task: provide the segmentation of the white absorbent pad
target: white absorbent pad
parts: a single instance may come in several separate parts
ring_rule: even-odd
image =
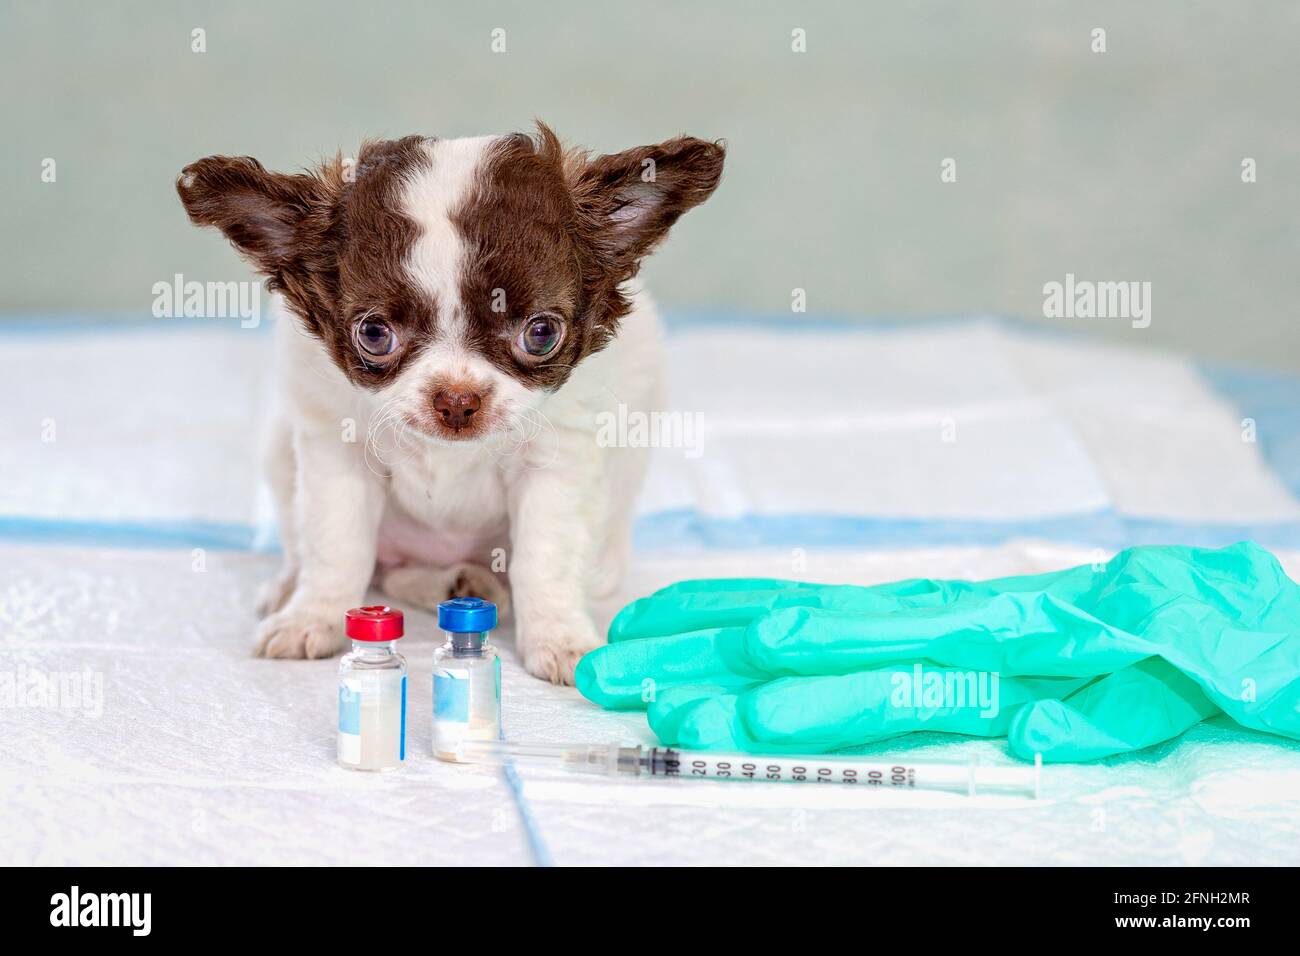
[[[188,551],[105,551],[0,544],[0,673],[33,685],[81,675],[86,694],[26,699],[4,710],[6,729],[0,740],[0,864],[576,864],[757,863],[1266,864],[1296,863],[1295,822],[1300,811],[1300,745],[1212,720],[1164,746],[1091,765],[1044,767],[1042,799],[736,782],[609,780],[520,767],[513,782],[497,770],[440,763],[430,755],[430,687],[434,621],[413,611],[401,647],[410,665],[407,767],[388,775],[349,772],[335,766],[336,660],[281,662],[252,658],[252,596],[274,566],[273,556],[214,551],[198,571]],[[811,555],[809,577],[869,582],[920,574],[961,577],[1035,572],[1087,560],[1088,552],[1047,543],[1020,542],[1001,546]],[[524,674],[503,632],[503,714],[508,740],[653,742],[642,714],[602,712],[571,689],[552,686]],[[678,578],[713,573],[783,573],[788,554],[752,553],[639,560],[622,596],[626,599]],[[877,748],[921,759],[1010,763],[1002,742],[917,734]],[[1281,554],[1291,574],[1300,573],[1300,553]]]
[[[353,774],[334,765],[336,661],[276,662],[253,659],[253,597],[277,561],[252,549],[274,542],[258,493],[257,438],[269,388],[269,335],[232,324],[172,321],[129,325],[5,326],[0,337],[0,689],[65,683],[91,692],[53,700],[25,693],[0,709],[0,863],[1019,863],[1296,863],[1300,747],[1212,720],[1169,744],[1092,765],[1045,767],[1042,799],[714,782],[618,780],[443,765],[428,757],[432,620],[413,611],[403,649],[410,662],[409,766],[394,775]],[[641,506],[634,569],[608,609],[680,578],[756,574],[866,584],[916,576],[983,578],[1063,568],[1144,540],[1216,545],[1252,537],[1300,573],[1300,380],[1203,368],[1183,359],[1036,333],[992,319],[917,325],[747,323],[706,316],[673,321],[668,339],[673,409],[701,426],[691,445],[657,449]],[[652,742],[642,713],[610,713],[523,673],[503,631],[505,733],[516,740]],[[889,744],[917,759],[1009,761],[1003,742],[917,734]],[[375,820],[360,840],[356,819]]]
[[[1102,547],[1157,541],[1220,545],[1248,536],[1267,546],[1300,546],[1300,458],[1273,453],[1298,446],[1300,417],[1278,414],[1279,393],[1250,388],[1253,379],[1235,379],[1232,390],[1187,359],[1037,332],[1009,323],[979,319],[916,325],[833,323],[732,323],[705,316],[672,321],[668,338],[671,409],[692,427],[660,431],[680,446],[657,449],[641,503],[638,541],[642,548],[733,548],[757,546],[893,547],[929,543],[990,543],[1028,535]],[[76,331],[0,333],[3,481],[0,485],[0,535],[84,543],[249,547],[273,541],[268,514],[258,494],[258,435],[269,392],[270,337],[264,329],[200,320],[166,320]],[[1300,379],[1282,380],[1282,395],[1300,401]]]
[[[131,544],[135,541],[237,547],[250,545],[258,521],[259,433],[268,398],[271,338],[267,331],[194,320],[187,324],[177,321],[135,323],[94,323],[47,327],[7,334],[0,324],[0,357],[9,373],[0,378],[0,450],[4,479],[0,486],[0,534]]]

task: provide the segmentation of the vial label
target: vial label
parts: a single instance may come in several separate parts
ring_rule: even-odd
[[[361,760],[361,694],[344,683],[339,686],[338,758],[341,762],[349,764],[359,764]]]
[[[436,749],[443,753],[454,750],[464,738],[469,727],[471,687],[470,672],[466,669],[444,669],[436,670],[433,676],[433,713]]]
[[[460,744],[465,740],[488,741],[500,739],[500,662],[498,658],[490,662],[487,667],[464,668],[456,667],[440,667],[433,673],[433,732],[435,753],[445,759],[453,759]]]
[[[404,674],[397,685],[388,677],[375,674],[362,677],[350,677],[339,685],[338,759],[342,763],[365,770],[386,769],[400,765],[405,758],[407,684]]]

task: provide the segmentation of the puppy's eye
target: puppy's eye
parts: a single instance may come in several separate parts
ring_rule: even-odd
[[[391,354],[396,350],[398,343],[397,335],[385,321],[372,317],[365,317],[358,320],[354,328],[354,339],[356,346],[363,356],[369,358],[382,358]]]
[[[517,350],[527,358],[541,358],[553,353],[563,339],[565,327],[562,318],[551,313],[539,313],[530,317],[525,323],[515,343]]]

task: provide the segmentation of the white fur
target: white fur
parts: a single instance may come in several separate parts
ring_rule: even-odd
[[[631,510],[647,462],[645,449],[598,447],[596,416],[621,404],[646,411],[662,407],[662,365],[659,321],[647,297],[638,292],[616,338],[606,349],[585,359],[555,394],[530,390],[464,347],[457,278],[464,251],[446,216],[466,190],[489,139],[429,143],[433,161],[429,172],[406,185],[405,205],[422,228],[407,265],[410,276],[438,300],[441,333],[396,380],[376,394],[353,386],[333,364],[322,345],[286,313],[277,322],[280,400],[269,434],[267,471],[280,510],[286,567],[265,593],[259,649],[271,657],[326,657],[340,649],[344,611],[362,603],[384,549],[415,549],[434,578],[415,579],[410,568],[389,575],[386,587],[410,598],[439,596],[450,572],[467,563],[489,567],[501,547],[508,565],[518,648],[530,673],[557,681],[571,681],[577,658],[602,641],[590,617],[591,603],[610,596],[620,580],[630,552]],[[490,436],[471,442],[441,442],[400,424],[399,415],[426,400],[429,379],[449,375],[490,389],[498,423]],[[480,574],[476,590],[488,587]]]
[[[442,306],[457,306],[459,298],[458,281],[464,253],[461,237],[450,220],[450,215],[467,196],[487,150],[497,138],[493,137],[470,138],[424,141],[422,148],[429,158],[429,169],[407,182],[402,201],[407,214],[421,226],[421,233],[410,253],[406,267],[413,280]],[[453,342],[464,334],[464,325],[458,308],[444,308],[441,330]]]

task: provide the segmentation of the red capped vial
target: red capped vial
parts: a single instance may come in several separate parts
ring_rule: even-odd
[[[351,649],[341,660],[339,669],[338,763],[349,770],[386,771],[399,768],[405,760],[407,667],[405,660],[395,649],[395,642],[403,636],[404,622],[402,611],[377,605],[353,609],[346,613],[345,631],[351,642]]]

